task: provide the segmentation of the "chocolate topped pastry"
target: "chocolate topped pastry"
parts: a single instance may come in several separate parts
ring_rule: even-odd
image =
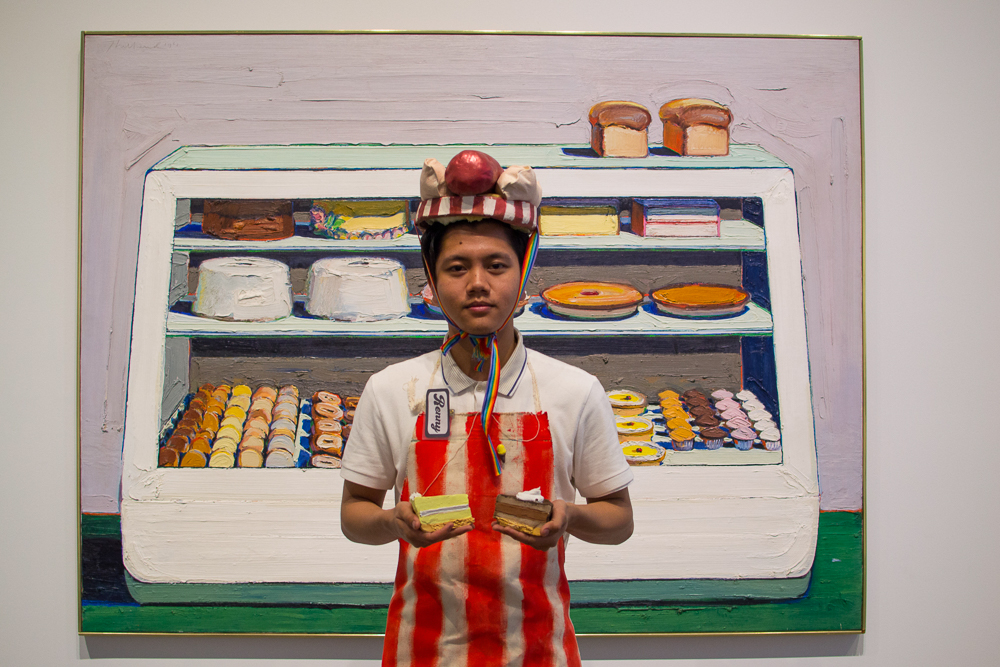
[[[208,235],[230,240],[275,240],[291,237],[294,233],[293,202],[289,200],[219,200],[205,199],[202,231]]]
[[[706,405],[700,404],[696,404],[689,409],[689,413],[693,416],[697,418],[698,417],[705,416],[714,417],[715,413],[714,409]]]
[[[701,428],[712,427],[716,427],[720,424],[719,420],[711,416],[707,415],[703,415],[697,417],[693,423]]]

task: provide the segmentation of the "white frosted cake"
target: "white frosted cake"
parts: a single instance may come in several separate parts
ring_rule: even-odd
[[[292,308],[292,299],[289,267],[280,261],[255,257],[223,257],[205,260],[200,265],[196,298],[191,311],[200,316],[229,321],[270,321],[289,316]]]
[[[317,317],[346,321],[367,322],[400,318],[410,314],[410,309],[403,265],[391,259],[364,257],[341,257],[318,260],[310,267],[306,311]]]

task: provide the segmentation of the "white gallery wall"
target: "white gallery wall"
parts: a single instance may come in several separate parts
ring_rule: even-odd
[[[598,665],[687,664],[823,664],[849,660],[868,665],[994,664],[1000,652],[993,602],[1000,592],[1000,572],[991,561],[1000,544],[997,483],[1000,455],[992,409],[1000,364],[996,350],[1000,233],[992,193],[1000,181],[997,73],[1000,8],[990,2],[767,2],[724,0],[702,4],[663,1],[502,3],[370,1],[194,2],[0,0],[0,195],[6,206],[0,229],[0,449],[0,665],[63,665],[85,660],[111,664],[201,665],[239,658],[239,664],[377,664],[380,642],[374,638],[288,638],[78,637],[76,411],[80,31],[460,29],[861,35],[864,41],[866,212],[868,634],[864,636],[582,639],[584,660]]]

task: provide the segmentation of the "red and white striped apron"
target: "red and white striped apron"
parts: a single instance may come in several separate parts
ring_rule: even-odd
[[[419,550],[402,540],[394,591],[389,609],[382,665],[391,666],[490,667],[500,665],[533,667],[581,665],[569,609],[569,587],[564,571],[565,542],[562,538],[557,547],[542,553],[491,529],[497,493],[512,494],[539,486],[544,497],[553,497],[553,451],[546,413],[493,414],[490,437],[504,443],[507,458],[500,478],[493,474],[488,447],[476,413],[452,415],[450,440],[421,440],[424,415],[419,416],[410,449],[401,500],[407,501],[413,489],[424,495],[468,493],[475,522],[474,531]]]

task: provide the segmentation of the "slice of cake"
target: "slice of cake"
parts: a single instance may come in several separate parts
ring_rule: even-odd
[[[411,507],[419,519],[421,530],[425,532],[432,532],[441,528],[450,523],[457,527],[471,525],[474,521],[471,511],[467,494],[451,494],[453,495],[423,496],[416,495],[410,499]]]
[[[340,200],[315,200],[311,209],[311,230],[315,235],[325,238],[344,240],[386,240],[398,238],[409,230],[408,203],[403,200],[370,200],[366,201]]]
[[[528,491],[524,491],[512,496],[503,494],[497,495],[494,517],[500,525],[510,527],[523,533],[537,536],[541,535],[541,527],[551,519],[553,511],[553,503],[541,496],[540,487]]]
[[[616,200],[604,199],[587,201],[574,199],[547,199],[539,209],[539,233],[544,236],[602,235],[607,236],[619,235],[619,214]]]

